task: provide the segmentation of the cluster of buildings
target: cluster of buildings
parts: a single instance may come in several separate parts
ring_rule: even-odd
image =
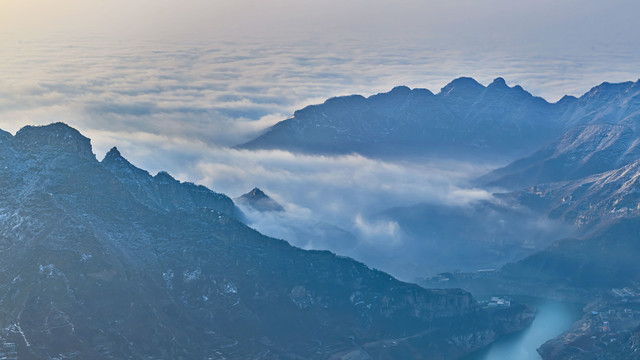
[[[16,348],[16,344],[14,343],[2,341],[0,344],[0,360],[17,360],[18,358],[17,350]]]
[[[490,299],[491,300],[485,301],[481,301],[480,303],[483,307],[488,308],[509,307],[511,306],[511,300],[509,299],[495,296]]]
[[[592,339],[597,340],[604,345],[617,341],[619,336],[623,333],[628,332],[640,324],[640,296],[637,290],[627,287],[620,289],[611,289],[609,300],[605,301],[600,304],[599,308],[591,312],[593,319],[597,325],[596,329],[601,335],[593,334]]]
[[[623,299],[632,299],[637,297],[640,296],[640,293],[636,290],[629,287],[626,287],[621,289],[615,288],[611,289],[611,293],[616,297]]]

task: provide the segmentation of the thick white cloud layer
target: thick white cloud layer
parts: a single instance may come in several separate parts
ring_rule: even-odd
[[[114,132],[133,132],[200,140],[208,144],[228,146],[248,140],[267,127],[287,117],[303,106],[324,101],[327,97],[356,93],[367,95],[390,90],[394,86],[425,87],[435,92],[457,76],[471,76],[486,84],[499,75],[513,85],[518,83],[534,94],[555,101],[565,94],[580,95],[599,83],[634,80],[638,77],[637,63],[640,47],[630,48],[623,52],[562,53],[546,54],[515,49],[509,52],[482,51],[439,48],[423,43],[408,43],[355,41],[288,43],[273,41],[236,43],[216,41],[198,43],[114,42],[24,42],[7,40],[2,42],[0,76],[0,127],[13,132],[25,125],[64,121],[84,131],[107,130]],[[106,151],[99,139],[95,139],[98,153]]]
[[[468,164],[431,159],[418,163],[393,163],[370,159],[358,155],[328,156],[301,155],[282,151],[240,151],[229,147],[250,139],[303,106],[324,101],[327,97],[356,93],[367,95],[390,90],[394,86],[426,87],[435,92],[457,76],[471,76],[486,84],[499,75],[512,85],[519,84],[533,93],[554,101],[566,93],[579,95],[603,81],[636,80],[639,46],[612,52],[597,49],[584,53],[562,52],[540,53],[522,48],[507,52],[452,48],[419,42],[331,40],[300,42],[274,41],[118,42],[113,40],[32,42],[3,38],[0,53],[0,128],[13,132],[24,126],[62,121],[75,127],[92,140],[95,152],[100,158],[114,144],[133,163],[152,172],[167,170],[181,180],[199,183],[234,197],[258,186],[286,207],[289,213],[264,217],[249,214],[257,228],[271,235],[285,238],[302,247],[315,248],[329,245],[357,257],[359,246],[382,249],[402,246],[403,234],[397,223],[372,221],[370,215],[390,207],[425,202],[462,205],[491,196],[484,191],[467,187],[467,180],[487,170],[491,164]],[[333,231],[323,223],[331,223],[351,232],[358,239],[352,246],[313,240]],[[314,224],[311,236],[300,237],[300,230],[283,224]]]

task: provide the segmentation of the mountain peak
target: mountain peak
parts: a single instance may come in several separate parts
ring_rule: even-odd
[[[19,134],[23,135],[27,134],[30,135],[34,133],[43,134],[70,135],[76,137],[81,137],[87,139],[77,130],[63,122],[57,122],[46,125],[29,125],[25,126],[19,130],[16,134],[17,137]]]
[[[501,77],[498,77],[493,80],[493,82],[488,86],[493,87],[508,87],[505,80]]]
[[[124,162],[128,163],[128,162],[121,154],[118,149],[114,145],[106,154],[102,161],[103,164],[121,163]]]
[[[122,157],[121,154],[117,148],[117,147],[113,146],[105,156],[105,158],[110,157]]]
[[[285,211],[283,207],[257,187],[254,188],[254,189],[236,199],[237,202],[250,207],[258,211],[263,212],[268,212],[272,211],[277,212],[283,212]]]
[[[411,89],[408,87],[404,85],[400,85],[393,88],[390,92],[390,93],[397,94],[407,94],[411,92]]]
[[[114,145],[106,154],[101,163],[107,166],[112,166],[116,165],[128,167],[134,167],[128,160],[123,157],[118,149]]]
[[[179,182],[177,180],[167,172],[165,171],[159,171],[154,177],[154,179],[160,182],[167,183]]]
[[[254,188],[248,193],[244,195],[250,195],[255,198],[264,198],[268,197],[262,190],[257,187]]]
[[[107,153],[101,162],[102,165],[110,171],[115,174],[131,176],[136,177],[139,179],[148,178],[152,176],[145,170],[143,170],[130,163],[127,159],[123,157],[118,149],[114,146]]]
[[[18,146],[29,152],[45,152],[54,155],[64,153],[96,160],[89,139],[85,137],[77,130],[62,122],[58,122],[42,126],[25,126],[17,132],[14,138]]]
[[[556,103],[561,104],[565,104],[573,102],[577,100],[577,97],[576,97],[572,95],[565,95]]]
[[[441,94],[448,95],[452,93],[458,93],[472,91],[479,91],[485,88],[479,83],[474,79],[470,77],[460,77],[455,79],[441,89]]]
[[[626,91],[632,87],[634,83],[630,81],[626,82],[616,83],[604,82],[594,87],[587,92],[583,97],[587,97],[608,98],[614,97]]]

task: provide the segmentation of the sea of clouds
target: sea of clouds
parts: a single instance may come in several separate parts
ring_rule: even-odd
[[[596,51],[588,54],[532,54],[525,51],[496,52],[454,51],[415,43],[410,46],[393,42],[321,41],[294,42],[213,40],[204,42],[80,41],[51,42],[3,40],[0,55],[0,128],[14,133],[24,126],[62,121],[76,128],[91,140],[99,160],[114,145],[134,164],[153,173],[164,169],[179,179],[205,185],[216,191],[236,197],[258,186],[286,207],[288,213],[266,216],[246,210],[254,227],[270,235],[284,238],[304,248],[331,248],[357,257],[357,247],[363,244],[381,249],[402,246],[402,231],[397,224],[371,220],[370,216],[391,207],[427,202],[463,206],[478,200],[490,199],[491,195],[468,185],[469,180],[500,164],[473,164],[445,159],[430,159],[419,162],[391,162],[368,158],[355,154],[336,156],[303,155],[284,151],[257,151],[237,150],[232,147],[251,139],[304,106],[322,102],[329,97],[357,93],[365,96],[386,91],[397,85],[427,88],[435,92],[458,76],[470,76],[485,84],[500,75],[511,85],[519,84],[535,95],[555,102],[565,94],[580,95],[601,82],[637,80],[637,57]],[[302,233],[286,224],[313,224],[315,231],[322,232],[326,223],[351,233],[356,240],[348,245],[313,240],[321,237]]]

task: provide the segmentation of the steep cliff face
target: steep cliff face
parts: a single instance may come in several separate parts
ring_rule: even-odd
[[[0,143],[4,148],[0,162],[0,336],[6,343],[13,343],[20,358],[116,359],[137,358],[192,359],[197,358],[264,359],[345,357],[354,352],[370,357],[386,351],[386,340],[416,348],[415,358],[450,358],[447,354],[462,355],[492,341],[501,334],[521,327],[526,308],[511,314],[493,314],[479,308],[469,293],[461,290],[429,290],[399,281],[353,260],[322,251],[304,251],[290,246],[284,241],[265,237],[238,221],[227,197],[190,184],[182,184],[163,172],[154,177],[128,163],[114,148],[101,163],[92,155],[89,140],[63,124],[21,130],[15,137],[5,136]],[[413,338],[420,338],[420,346],[414,345]]]

